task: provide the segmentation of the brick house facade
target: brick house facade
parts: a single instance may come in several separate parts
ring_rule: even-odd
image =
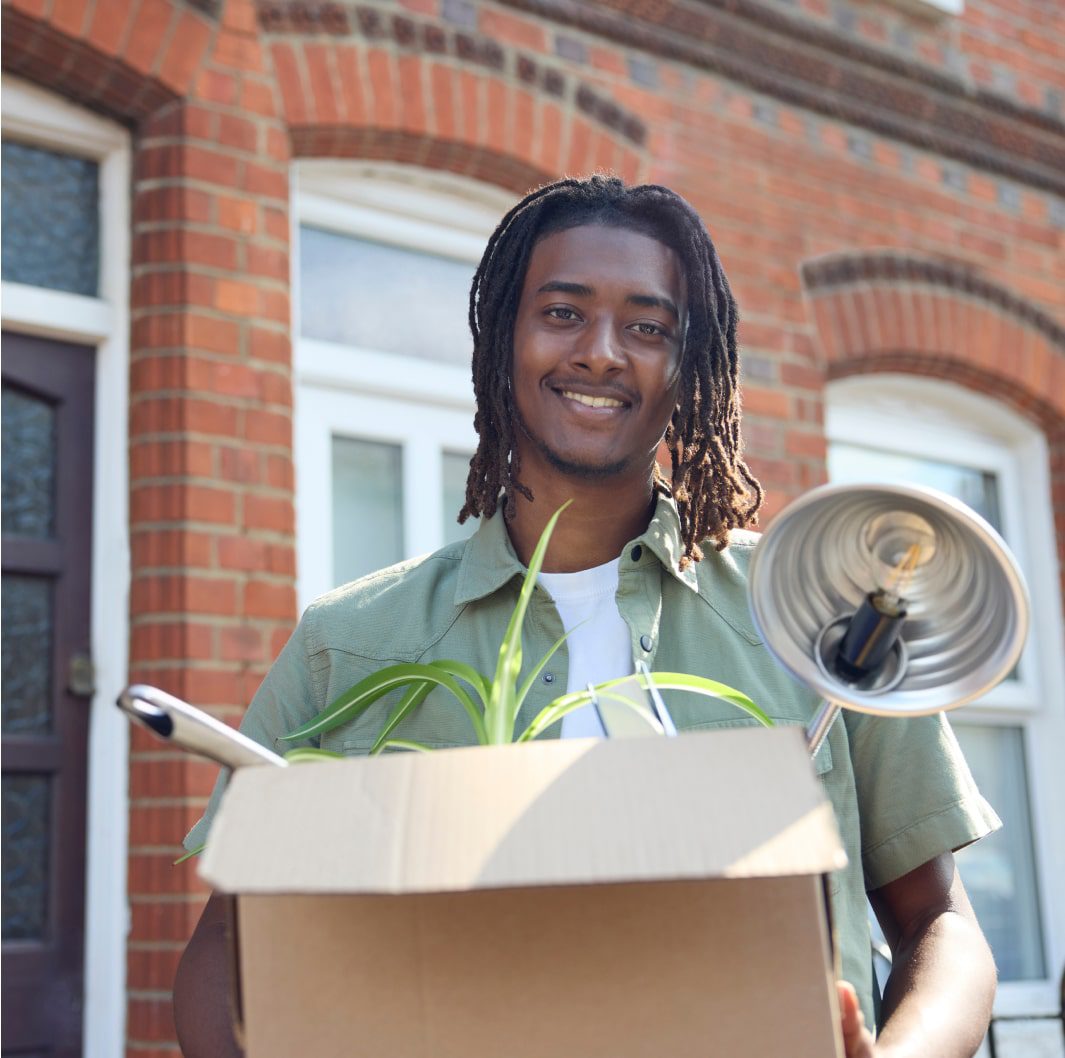
[[[1065,18],[1053,0],[865,0],[599,0],[368,0],[360,3],[266,0],[3,0],[4,72],[125,128],[129,144],[128,407],[97,408],[97,415],[128,417],[128,678],[165,687],[235,723],[297,618],[296,466],[294,452],[292,185],[294,165],[307,159],[374,161],[451,174],[518,196],[546,179],[600,169],[671,186],[697,206],[710,227],[741,307],[745,424],[749,460],[768,491],[767,516],[827,476],[826,406],[834,384],[857,375],[941,380],[1002,405],[1043,438],[1048,494],[1030,498],[1033,518],[1044,518],[1055,544],[1037,573],[1059,634],[1065,535]],[[205,895],[192,863],[171,867],[180,834],[198,817],[216,771],[206,763],[171,754],[136,730],[128,741],[128,926],[120,1008],[127,1056],[150,1058],[176,1053],[168,994],[175,967]],[[1060,976],[1065,936],[1061,911],[1043,908],[1044,977]],[[1045,878],[1065,869],[1065,852],[1047,837],[1039,847]],[[1047,699],[1049,732],[1064,730],[1060,681]],[[86,1054],[103,1054],[103,1029],[86,1031]],[[1059,785],[1033,786],[1035,805]]]

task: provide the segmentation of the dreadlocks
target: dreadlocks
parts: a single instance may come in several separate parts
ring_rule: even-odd
[[[471,285],[469,323],[474,341],[472,367],[477,409],[474,422],[480,440],[471,464],[460,522],[471,516],[493,516],[502,495],[505,517],[513,513],[516,493],[532,500],[532,493],[520,479],[521,463],[515,439],[517,416],[509,384],[516,314],[530,256],[537,241],[550,234],[582,225],[601,225],[629,229],[652,237],[670,247],[680,257],[688,287],[689,314],[682,353],[679,399],[664,438],[672,460],[671,486],[680,516],[683,545],[682,568],[702,558],[701,542],[712,537],[718,550],[726,547],[729,530],[753,524],[762,501],[762,489],[741,458],[741,450],[736,337],[737,308],[708,232],[695,210],[671,190],[655,185],[627,187],[617,178],[596,175],[584,180],[564,179],[532,192],[505,215],[488,243]]]

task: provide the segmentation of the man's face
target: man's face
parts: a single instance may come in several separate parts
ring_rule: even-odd
[[[532,250],[517,312],[513,345],[512,387],[520,421],[517,440],[525,469],[538,462],[558,473],[590,478],[611,477],[629,471],[648,472],[676,403],[686,309],[682,265],[673,250],[652,237],[620,228],[586,225],[542,237]]]

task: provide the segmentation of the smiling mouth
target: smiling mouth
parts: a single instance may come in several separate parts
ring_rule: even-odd
[[[588,407],[597,408],[624,408],[626,403],[618,399],[602,396],[592,396],[568,390],[558,390],[560,396]]]

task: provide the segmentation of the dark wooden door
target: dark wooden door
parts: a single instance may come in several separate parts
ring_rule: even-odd
[[[62,1058],[81,1055],[85,894],[87,732],[91,677],[83,666],[89,649],[94,350],[5,332],[2,347],[2,999],[2,1054]]]

